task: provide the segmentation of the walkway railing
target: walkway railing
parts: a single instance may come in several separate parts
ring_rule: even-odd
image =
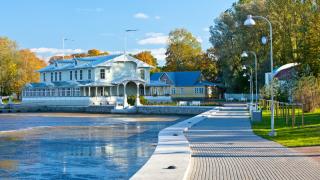
[[[274,110],[275,116],[275,121],[279,121],[278,122],[277,124],[281,124],[287,126],[287,127],[291,126],[293,128],[297,126],[299,127],[302,126],[303,128],[306,123],[304,119],[304,117],[303,104],[299,103],[291,103],[275,101],[274,103],[275,107],[275,112]],[[262,110],[271,112],[271,101],[262,99],[260,100],[259,101],[259,106]]]

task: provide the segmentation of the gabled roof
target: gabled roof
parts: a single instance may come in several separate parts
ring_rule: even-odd
[[[137,59],[128,55],[122,54],[118,54],[114,55],[100,56],[92,57],[76,58],[65,60],[55,61],[55,64],[51,64],[37,71],[40,72],[56,71],[67,70],[78,69],[91,68],[101,66],[112,66],[112,63],[115,62],[131,61],[136,63],[138,67],[142,67],[151,68],[152,66]]]
[[[171,81],[172,81],[175,86],[192,86],[196,85],[199,80],[201,80],[201,72],[199,71],[191,71],[189,72],[161,72],[152,74],[150,80],[154,82],[156,81],[160,81],[161,77],[165,75],[167,75]]]
[[[161,82],[161,78],[162,76],[167,75],[171,81],[172,81],[174,86],[218,86],[220,87],[222,85],[215,83],[214,83],[204,80],[202,80],[202,75],[200,71],[187,71],[185,72],[163,72],[153,73],[150,78],[150,84],[155,84],[160,85],[164,83],[165,82]]]

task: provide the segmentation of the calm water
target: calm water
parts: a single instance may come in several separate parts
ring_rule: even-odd
[[[0,117],[0,179],[104,179],[127,179],[133,175],[148,159],[154,151],[158,132],[162,129],[177,122],[187,118],[188,117],[180,117],[134,116],[129,116],[109,115],[106,117],[50,117],[30,115],[20,115],[14,116],[1,114]],[[150,120],[151,117],[152,122],[131,122],[137,120]],[[166,120],[171,121],[156,121],[154,120]]]

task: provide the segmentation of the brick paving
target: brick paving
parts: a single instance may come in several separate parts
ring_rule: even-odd
[[[284,179],[293,180],[298,179],[309,180],[320,180],[320,164],[312,159],[315,156],[320,156],[320,154],[314,154],[310,155],[288,149],[277,143],[263,139],[253,134],[247,114],[243,109],[237,108],[225,108],[214,116],[202,121],[191,128],[186,134],[192,150],[191,167],[188,175],[188,179],[248,179]]]

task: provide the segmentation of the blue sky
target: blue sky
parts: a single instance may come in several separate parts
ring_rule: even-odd
[[[69,40],[65,41],[65,54],[86,51],[89,49],[95,48],[113,53],[123,52],[124,48],[124,29],[138,29],[138,32],[132,32],[127,34],[128,40],[127,51],[133,53],[145,50],[151,50],[153,54],[157,57],[160,65],[164,65],[164,54],[166,46],[166,39],[169,32],[174,29],[183,27],[190,31],[201,41],[203,49],[210,47],[208,40],[209,36],[208,27],[213,24],[214,19],[222,12],[229,8],[235,0],[5,0],[1,1],[0,13],[1,21],[0,36],[6,36],[14,40],[19,44],[20,48],[30,48],[40,56],[47,59],[49,56],[62,54],[62,42],[63,36],[74,41]]]

